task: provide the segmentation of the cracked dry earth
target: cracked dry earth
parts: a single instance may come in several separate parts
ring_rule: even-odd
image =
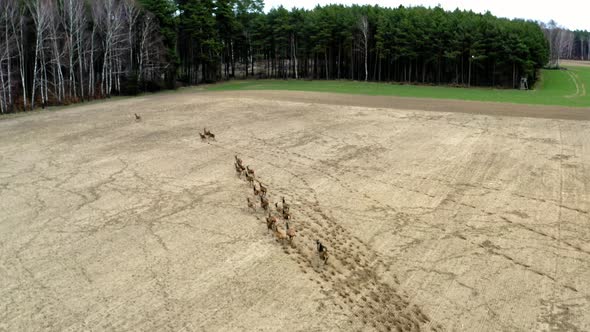
[[[295,92],[230,94],[188,91],[92,104],[0,121],[0,331],[66,330],[283,331],[399,330],[406,331],[590,331],[590,122],[374,107],[370,97],[360,97],[366,106],[331,105],[328,95]],[[237,152],[268,188],[271,204],[285,195],[293,215],[291,226],[299,230],[292,246],[278,243],[267,231],[262,212],[253,213],[247,210],[246,199],[253,191],[234,173],[233,157]],[[322,265],[313,251],[316,238],[330,248],[329,264]],[[202,142],[196,133],[207,125],[218,138],[209,144]],[[142,114],[142,122],[133,121],[133,111]]]

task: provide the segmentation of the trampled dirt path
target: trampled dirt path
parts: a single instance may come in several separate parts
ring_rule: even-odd
[[[0,330],[172,330],[176,331],[279,330],[291,331],[392,330],[475,330],[479,331],[590,330],[590,126],[588,110],[511,105],[292,92],[193,93],[186,91],[75,107],[62,111],[0,120]],[[299,232],[293,246],[278,244],[267,231],[262,212],[249,212],[245,200],[253,194],[244,181],[236,177],[232,164],[236,153],[255,169],[274,203],[284,196],[291,205],[294,226]],[[313,251],[316,238],[331,248],[330,264],[323,266]],[[205,125],[217,135],[216,142],[203,143],[196,134]],[[143,121],[135,122],[131,112],[141,113]]]

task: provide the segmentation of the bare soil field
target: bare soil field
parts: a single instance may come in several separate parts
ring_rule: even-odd
[[[0,125],[0,331],[78,331],[83,330],[264,331],[590,331],[590,110],[382,97],[371,97],[295,92],[265,92],[213,93],[194,90],[78,106],[60,111],[2,119]],[[237,153],[267,187],[271,205],[283,196],[291,206],[292,225],[298,233],[292,244],[279,243],[267,229],[262,210],[249,211],[245,198],[255,199],[251,189],[233,168]],[[328,264],[321,263],[314,248],[318,238],[330,249]],[[205,126],[215,133],[217,141],[203,142],[197,134]],[[134,121],[133,112],[141,114],[142,121]]]
[[[574,60],[561,60],[560,63],[563,66],[590,66],[590,61]]]

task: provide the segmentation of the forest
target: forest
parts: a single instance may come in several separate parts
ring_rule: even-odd
[[[377,6],[319,6],[311,10],[274,8],[265,14],[263,0],[0,0],[0,111],[5,113],[121,95],[241,78],[349,80],[516,88],[523,76],[532,83],[537,79],[538,71],[557,56],[585,58],[589,56],[587,32],[576,32],[572,41],[569,33],[555,24],[543,25],[530,21],[497,18],[490,13],[480,14],[463,10],[446,11],[439,7],[384,8]],[[571,44],[569,54],[562,49]]]
[[[555,21],[551,21],[546,24],[542,23],[540,25],[547,40],[549,45],[550,59],[548,67],[558,68],[560,59],[583,60],[590,61],[590,32],[578,30],[572,31],[559,26]]]

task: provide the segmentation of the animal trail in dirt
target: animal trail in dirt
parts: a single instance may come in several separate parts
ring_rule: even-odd
[[[298,206],[298,223],[301,227],[296,232],[292,224],[291,206],[282,195],[280,202],[274,202],[274,209],[270,209],[269,189],[261,181],[250,166],[243,167],[243,161],[235,155],[235,167],[237,172],[246,175],[246,180],[250,185],[254,198],[259,198],[259,204],[266,215],[267,230],[279,242],[283,244],[289,242],[295,251],[284,250],[298,265],[304,274],[310,268],[316,271],[319,284],[327,290],[331,290],[336,296],[332,303],[342,310],[346,306],[364,324],[380,330],[419,330],[420,326],[429,322],[429,318],[417,307],[411,304],[405,295],[397,289],[397,285],[391,285],[380,280],[377,270],[386,271],[384,259],[361,240],[353,235],[322,210],[314,190],[313,201],[309,201],[309,197],[303,197],[294,193],[289,193],[291,197],[303,203]],[[316,237],[323,237],[333,244],[331,249]],[[274,212],[285,219],[283,228]],[[247,200],[249,209],[256,211],[255,207],[249,206],[253,203],[248,196]],[[297,246],[293,246],[293,240],[296,236],[300,239]],[[302,177],[296,176],[301,180],[309,187],[308,183]],[[254,182],[258,182],[258,188]]]

